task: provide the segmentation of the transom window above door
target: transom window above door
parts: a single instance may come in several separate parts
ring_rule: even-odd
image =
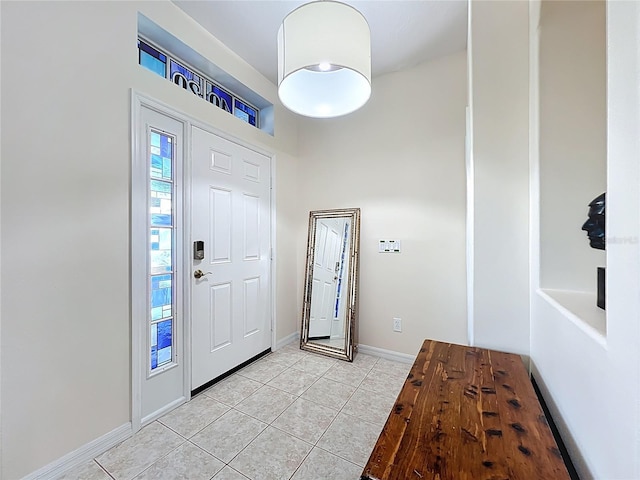
[[[167,79],[186,90],[231,114],[254,127],[259,127],[259,109],[231,92],[224,89],[210,79],[206,78],[181,60],[175,58],[153,45],[148,40],[138,38],[139,61],[140,65]]]

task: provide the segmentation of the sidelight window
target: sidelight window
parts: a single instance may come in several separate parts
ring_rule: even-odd
[[[151,129],[149,133],[149,162],[150,176],[148,196],[149,214],[148,228],[149,242],[149,305],[148,332],[150,340],[149,357],[149,368],[153,371],[174,362],[174,350],[175,326],[174,318],[175,304],[174,286],[175,280],[175,216],[173,202],[175,185],[173,177],[175,149],[175,138],[162,132]]]

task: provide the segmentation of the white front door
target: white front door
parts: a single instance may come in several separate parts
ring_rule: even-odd
[[[340,261],[342,235],[337,224],[340,220],[332,219],[319,219],[317,227],[312,284],[312,296],[310,310],[309,333],[309,339],[329,338],[331,334],[331,322],[334,317],[334,312],[336,301],[336,292]]]
[[[191,242],[203,242],[203,258],[198,260],[194,249],[192,264],[191,314],[192,320],[192,391],[271,347],[271,231],[271,209],[270,204],[271,158],[192,126]],[[195,278],[199,269],[203,276]]]

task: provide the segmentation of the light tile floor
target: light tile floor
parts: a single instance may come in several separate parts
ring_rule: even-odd
[[[66,474],[64,480],[299,480],[358,480],[411,366],[359,353],[352,364],[302,351],[293,343],[248,366],[196,396],[189,402],[142,429],[137,434],[86,464]]]

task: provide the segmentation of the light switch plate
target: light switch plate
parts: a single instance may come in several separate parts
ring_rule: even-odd
[[[401,244],[400,240],[379,240],[379,253],[401,253]]]

